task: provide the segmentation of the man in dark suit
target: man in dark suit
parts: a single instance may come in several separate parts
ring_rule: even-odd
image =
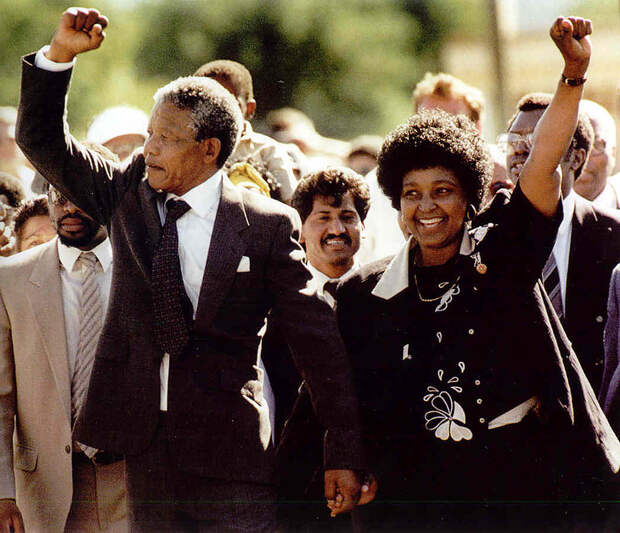
[[[110,164],[75,141],[63,122],[64,104],[74,56],[100,46],[108,20],[93,9],[70,8],[63,15],[50,47],[25,58],[17,140],[36,168],[68,198],[108,228],[114,251],[114,270],[109,307],[93,371],[88,397],[76,426],[75,438],[84,444],[126,455],[131,518],[134,528],[150,531],[185,529],[251,531],[267,531],[273,529],[272,481],[274,458],[268,408],[262,392],[263,377],[257,359],[258,333],[270,308],[272,318],[282,324],[298,366],[311,391],[314,406],[326,432],[324,443],[325,488],[330,507],[337,513],[351,509],[359,497],[360,483],[352,469],[363,468],[359,446],[359,414],[345,351],[331,309],[313,291],[298,240],[301,221],[291,208],[232,185],[220,170],[236,144],[242,123],[240,109],[231,95],[215,81],[205,78],[180,78],[157,91],[144,150],[123,166]]]
[[[559,229],[552,255],[543,273],[544,283],[573,347],[594,390],[598,392],[601,385],[604,358],[603,341],[603,331],[607,314],[606,309],[607,297],[611,272],[620,259],[620,215],[614,210],[606,210],[579,196],[573,190],[573,185],[587,162],[595,135],[586,115],[581,114],[570,148],[559,166],[562,176],[562,190],[564,219]],[[517,111],[509,123],[507,138],[507,172],[515,184],[530,152],[534,130],[540,118],[550,103],[552,95],[541,93],[534,93],[523,96],[517,105]]]

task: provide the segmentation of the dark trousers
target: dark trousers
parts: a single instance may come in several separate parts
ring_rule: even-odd
[[[132,531],[152,532],[156,531],[227,532],[272,532],[275,528],[275,489],[269,485],[205,478],[179,469],[176,465],[174,452],[169,443],[166,416],[164,412],[154,441],[144,453],[126,458],[130,524]]]

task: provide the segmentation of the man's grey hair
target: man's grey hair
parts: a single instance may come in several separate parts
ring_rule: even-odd
[[[195,132],[195,140],[199,142],[208,138],[216,138],[220,140],[221,149],[217,159],[217,167],[222,167],[236,146],[243,126],[243,118],[238,104],[234,97],[216,81],[209,78],[192,76],[179,78],[157,90],[154,96],[155,104],[162,102],[169,102],[181,109],[189,109]]]

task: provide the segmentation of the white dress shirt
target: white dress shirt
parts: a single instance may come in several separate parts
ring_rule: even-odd
[[[576,193],[572,191],[562,200],[563,208],[563,219],[559,227],[552,253],[553,253],[557,266],[560,283],[563,309],[566,314],[566,294],[567,276],[571,243],[572,225],[572,219],[574,214]]]
[[[618,209],[620,202],[620,191],[614,187],[611,183],[608,183],[601,193],[595,198],[592,202],[595,206],[610,209]]]
[[[78,248],[66,246],[58,240],[57,245],[60,262],[60,272],[66,336],[68,353],[69,375],[73,375],[79,343],[81,308],[80,303],[82,284],[84,273],[76,263],[82,251]],[[97,257],[99,264],[96,269],[95,279],[99,289],[99,295],[104,316],[107,310],[112,276],[112,249],[109,239],[107,238],[91,250]]]

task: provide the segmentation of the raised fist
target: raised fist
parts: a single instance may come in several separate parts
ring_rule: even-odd
[[[550,30],[550,36],[562,54],[565,63],[564,76],[572,78],[579,78],[583,77],[587,69],[589,63],[591,52],[591,48],[590,41],[588,37],[592,32],[592,24],[590,20],[577,17],[558,17],[553,24]]]
[[[66,10],[62,15],[57,29],[46,55],[51,60],[57,62],[70,62],[77,54],[98,48],[105,37],[104,29],[108,24],[108,19],[100,14],[98,10],[94,9],[72,7]]]

